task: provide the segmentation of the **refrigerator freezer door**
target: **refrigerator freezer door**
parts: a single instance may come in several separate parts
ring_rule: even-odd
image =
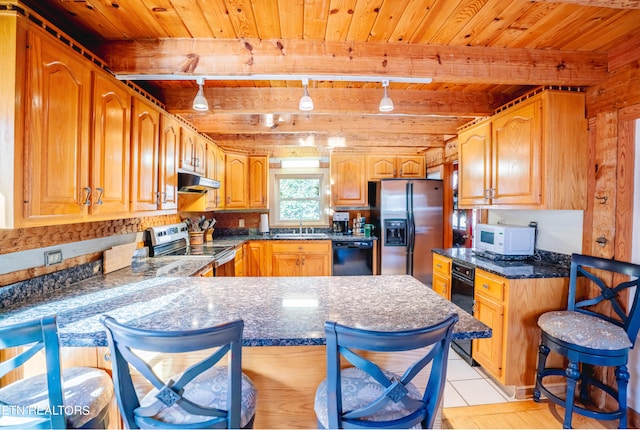
[[[379,185],[380,189],[379,196],[380,220],[383,227],[381,253],[381,264],[380,271],[381,275],[395,275],[407,273],[407,249],[406,245],[399,246],[394,238],[387,238],[388,233],[384,227],[386,222],[390,220],[401,221],[406,225],[407,213],[407,193],[406,195],[407,184],[407,180],[389,180],[387,181],[381,181]],[[388,241],[390,244],[386,245]]]

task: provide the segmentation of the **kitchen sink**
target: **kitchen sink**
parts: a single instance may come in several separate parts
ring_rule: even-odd
[[[297,233],[278,233],[273,236],[276,239],[327,239],[330,237],[325,233],[301,233],[303,234]]]

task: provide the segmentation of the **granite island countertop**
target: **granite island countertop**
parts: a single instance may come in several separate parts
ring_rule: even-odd
[[[476,267],[503,277],[509,279],[550,278],[569,277],[570,273],[570,267],[532,259],[510,261],[492,260],[476,255],[472,248],[450,248],[448,249],[433,249],[432,252]]]
[[[145,276],[129,268],[106,275],[100,275],[53,292],[45,297],[28,299],[5,308],[0,316],[0,326],[11,324],[53,314],[58,315],[59,333],[62,346],[107,346],[105,332],[99,320],[101,315],[108,314],[123,323],[137,327],[158,330],[174,330],[195,329],[241,318],[245,320],[244,346],[322,345],[325,341],[323,329],[326,319],[348,325],[377,330],[397,330],[415,328],[432,324],[455,312],[461,316],[454,330],[454,338],[485,338],[491,336],[491,329],[414,278],[406,275],[335,277],[207,278],[159,276]]]

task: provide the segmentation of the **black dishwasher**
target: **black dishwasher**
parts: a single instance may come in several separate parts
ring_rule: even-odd
[[[333,241],[332,245],[333,251],[333,276],[373,275],[372,269],[373,241],[345,241]]]

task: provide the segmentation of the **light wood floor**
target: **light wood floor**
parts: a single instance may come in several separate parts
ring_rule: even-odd
[[[446,429],[544,429],[562,428],[564,409],[554,404],[544,400],[539,403],[529,400],[496,404],[447,408],[443,409],[443,422],[442,427]],[[574,414],[572,420],[572,428],[589,429],[617,428],[618,421],[598,421]]]

